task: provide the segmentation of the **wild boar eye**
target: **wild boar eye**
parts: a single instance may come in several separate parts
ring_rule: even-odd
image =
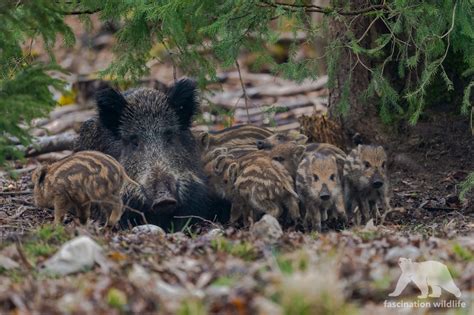
[[[364,161],[364,165],[366,168],[370,168],[371,166],[371,165],[368,161]]]
[[[139,139],[138,135],[131,135],[129,138],[129,143],[134,146],[137,147],[139,144]]]
[[[319,179],[319,176],[315,174],[313,175],[313,179],[316,183]]]
[[[336,179],[335,174],[331,174],[330,179],[331,181],[335,181],[335,177]]]
[[[165,130],[163,134],[164,137],[166,141],[171,142],[173,137],[173,132],[170,130]]]
[[[277,137],[276,137],[278,141],[282,141],[283,140],[283,136],[281,135],[277,135]]]
[[[280,156],[276,156],[272,158],[274,159],[273,160],[277,161],[278,162],[283,162],[285,160],[284,157]]]
[[[386,167],[386,163],[385,160],[382,164],[382,168],[385,168]]]

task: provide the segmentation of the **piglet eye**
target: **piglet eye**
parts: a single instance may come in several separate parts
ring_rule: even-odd
[[[314,174],[313,177],[313,178],[316,183],[319,179],[318,175]]]
[[[365,160],[364,165],[366,168],[370,168],[371,166],[372,165],[368,162],[366,161]]]
[[[331,181],[335,181],[335,177],[336,179],[335,174],[331,174],[330,179]]]
[[[273,157],[273,161],[274,160],[278,162],[283,162],[285,159],[281,156],[277,156]]]

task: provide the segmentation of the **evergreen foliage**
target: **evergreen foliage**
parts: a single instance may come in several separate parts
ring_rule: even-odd
[[[467,194],[470,190],[474,189],[474,172],[472,172],[461,185],[460,194],[460,198],[463,199],[464,199]]]
[[[33,118],[45,115],[53,108],[56,103],[51,92],[51,88],[61,88],[62,84],[60,80],[51,77],[51,71],[60,70],[53,62],[46,64],[35,62],[31,52],[32,38],[41,38],[48,50],[55,42],[57,34],[62,34],[68,43],[75,41],[73,34],[63,21],[63,13],[54,1],[44,0],[39,0],[23,2],[6,0],[0,4],[0,138],[0,165],[4,163],[6,156],[21,156],[10,143],[14,140],[24,144],[29,143],[30,137],[26,127]]]
[[[320,8],[302,0],[288,1],[264,0],[204,0],[200,1],[168,0],[145,2],[104,0],[99,3],[95,0],[80,1],[83,7],[90,10],[100,10],[102,18],[124,21],[123,26],[118,35],[117,59],[106,72],[117,78],[129,77],[138,78],[147,72],[146,64],[150,59],[170,57],[174,63],[199,80],[203,87],[207,81],[216,81],[216,67],[233,67],[241,50],[251,51],[257,55],[256,66],[264,64],[276,73],[297,81],[318,76],[318,59],[299,59],[296,55],[296,44],[291,47],[288,61],[279,63],[268,54],[268,47],[276,42],[282,29],[297,35],[300,30],[307,34],[304,44],[312,44],[327,26],[331,19],[341,20],[348,26],[344,36],[330,44],[326,53],[330,83],[338,64],[346,61],[339,59],[341,49],[349,49],[357,62],[362,63],[362,56],[371,58],[370,64],[362,64],[371,74],[371,82],[364,96],[369,97],[378,96],[380,117],[387,123],[397,117],[406,119],[415,124],[426,105],[426,97],[434,80],[442,80],[446,91],[453,90],[453,83],[445,68],[445,61],[449,52],[454,52],[461,56],[463,73],[466,83],[463,102],[458,105],[462,113],[467,114],[472,110],[470,91],[473,85],[474,63],[474,6],[473,0],[408,0],[368,1],[371,5],[351,11],[350,6]],[[351,29],[353,17],[363,15],[371,20],[369,28],[362,37],[356,38]],[[341,111],[347,111],[349,83],[342,85]],[[325,16],[320,26],[312,22],[309,12],[319,12]],[[375,32],[376,38],[371,40],[372,47],[362,47],[361,42],[366,37],[373,36]],[[161,47],[167,54],[156,54],[157,46]]]

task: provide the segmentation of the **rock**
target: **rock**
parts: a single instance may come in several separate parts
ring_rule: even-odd
[[[187,236],[182,232],[176,232],[168,235],[172,237],[167,240],[177,243],[186,241],[190,238]]]
[[[284,314],[283,309],[277,304],[270,300],[266,298],[262,297],[258,297],[254,298],[252,305],[253,307],[253,311],[258,315],[277,315]]]
[[[204,297],[204,292],[198,289],[194,289],[189,290],[177,285],[172,285],[165,282],[161,280],[157,280],[153,290],[156,295],[160,297],[165,313],[177,314],[179,310],[182,306],[182,301],[197,300],[202,300]]]
[[[257,222],[251,227],[251,234],[257,239],[259,239],[268,244],[273,244],[277,242],[281,237],[283,233],[282,229],[277,219],[270,215],[266,214]]]
[[[400,257],[407,258],[415,259],[419,257],[420,255],[420,251],[418,248],[411,245],[406,245],[408,246],[398,247],[394,247],[390,249],[387,253],[384,259],[388,262],[397,263]]]
[[[150,279],[150,275],[145,268],[138,264],[134,263],[128,277],[131,283],[138,287],[142,286],[143,284],[148,282]]]
[[[214,239],[223,235],[224,231],[222,229],[216,228],[209,231],[204,235],[210,239]]]
[[[161,280],[157,280],[159,281],[156,281],[155,290],[158,295],[163,297],[166,299],[175,299],[180,300],[184,298],[189,296],[189,294],[187,290],[179,286],[169,284]]]
[[[213,299],[221,299],[227,297],[230,293],[231,291],[229,287],[227,286],[220,286],[212,285],[205,289],[205,296],[212,300]]]
[[[134,233],[138,235],[146,234],[149,235],[156,235],[165,236],[166,234],[164,230],[160,227],[152,224],[144,224],[146,225],[141,225],[133,227],[132,229],[132,233]]]
[[[16,269],[14,268],[19,268],[20,266],[17,262],[8,257],[1,255],[0,256],[0,268],[7,270]]]
[[[80,313],[86,314],[89,313],[94,313],[94,306],[84,294],[83,292],[79,291],[64,294],[57,302],[57,306],[60,311],[65,314]]]
[[[80,236],[65,243],[56,254],[46,261],[40,267],[41,271],[54,274],[65,275],[81,271],[88,268],[92,268],[97,263],[101,267],[104,272],[108,272],[109,268],[109,264],[103,254],[102,249],[94,240],[87,236]]]
[[[374,221],[373,219],[370,219],[366,224],[362,230],[362,231],[367,232],[373,232],[377,231],[377,227],[375,226]]]

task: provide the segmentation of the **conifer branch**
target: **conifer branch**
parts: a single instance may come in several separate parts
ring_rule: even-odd
[[[338,9],[331,7],[324,7],[316,5],[310,4],[304,4],[284,3],[277,1],[273,2],[265,0],[261,1],[264,5],[276,8],[282,8],[288,11],[296,12],[302,8],[305,12],[314,13],[321,13],[325,14],[336,13],[341,15],[345,15],[349,16],[354,15],[358,15],[376,11],[383,11],[389,8],[384,4],[373,5],[362,9],[351,11],[345,11],[342,9]]]
[[[239,76],[240,83],[242,88],[245,105],[246,110],[247,118],[248,123],[250,123],[250,118],[248,102],[249,98],[246,91],[245,85],[243,81],[240,66],[238,61],[236,58],[235,62],[236,66]]]
[[[96,8],[98,9],[91,10],[87,10],[79,11],[81,10],[75,11],[62,11],[62,14],[65,15],[76,15],[93,14],[99,12],[103,9],[100,8]]]

